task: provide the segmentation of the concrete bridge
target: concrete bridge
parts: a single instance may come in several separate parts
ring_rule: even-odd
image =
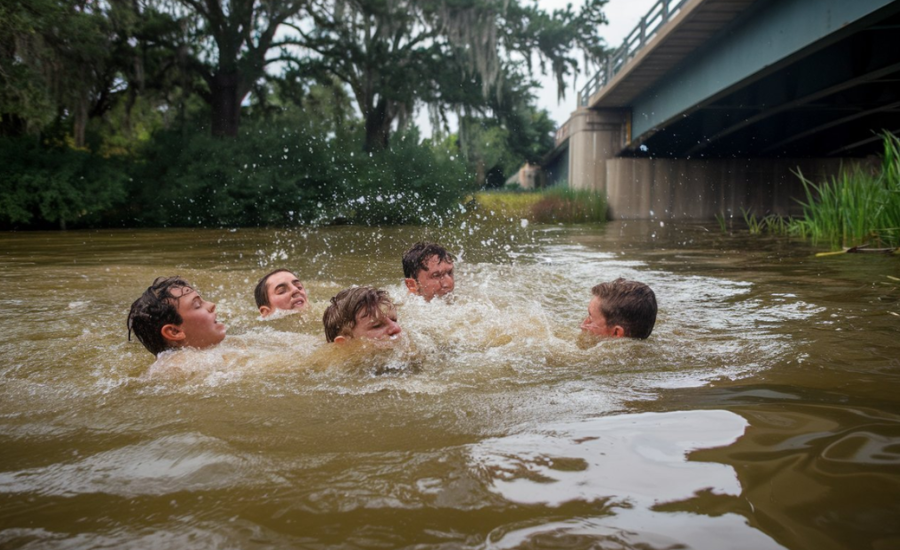
[[[578,108],[557,132],[557,146],[544,163],[548,183],[567,182],[570,187],[606,192],[613,219],[705,219],[751,209],[756,213],[799,214],[795,197],[803,196],[796,170],[817,182],[838,172],[841,167],[880,152],[882,131],[900,133],[900,0],[659,0],[578,95]]]

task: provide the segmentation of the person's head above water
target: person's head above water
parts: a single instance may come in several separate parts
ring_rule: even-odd
[[[406,286],[410,293],[422,296],[426,301],[430,301],[436,296],[444,296],[454,290],[454,256],[441,246],[437,244],[425,242],[419,242],[412,246],[403,256],[402,262]]]
[[[365,338],[375,340],[386,340],[399,335],[402,331],[397,321],[396,310],[387,292],[373,287],[363,286],[343,290],[331,299],[331,303],[323,315],[323,322],[327,342],[342,343],[350,338]]]
[[[592,288],[593,296],[588,306],[588,315],[580,326],[581,330],[600,336],[615,337],[628,337],[642,339],[649,337],[654,327],[657,314],[657,304],[654,292],[644,283],[619,278],[613,281],[599,284]]]
[[[216,321],[215,304],[203,300],[199,293],[187,282],[178,276],[157,278],[132,305],[127,320],[129,341],[132,333],[154,355],[170,349],[185,347],[204,349],[220,343],[225,337],[226,329],[225,325]]]
[[[294,310],[301,311],[307,308],[308,304],[307,292],[299,278],[292,272],[286,269],[277,269],[262,277],[256,286],[254,292],[255,301],[262,317],[266,317],[278,310]]]

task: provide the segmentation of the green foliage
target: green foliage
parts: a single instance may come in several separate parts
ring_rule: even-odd
[[[803,217],[795,219],[772,215],[759,218],[749,211],[742,210],[744,219],[751,234],[761,234],[765,232],[781,235],[791,235],[810,240],[814,243],[827,243],[833,250],[863,245],[894,247],[900,246],[900,139],[887,132],[883,135],[884,153],[880,170],[874,171],[858,165],[821,184],[816,184],[805,178],[801,172],[796,173],[804,186],[806,201],[799,201],[803,207]]]
[[[504,218],[523,219],[531,220],[532,214],[532,207],[543,199],[543,194],[538,192],[518,191],[481,191],[474,196],[479,207],[483,212]]]
[[[567,187],[557,186],[548,189],[541,200],[532,207],[533,221],[540,223],[576,223],[605,222],[607,218],[607,207],[605,195],[586,190],[572,190]]]
[[[514,173],[525,163],[538,164],[555,146],[554,132],[555,125],[545,110],[535,108],[532,103],[533,99],[526,90],[515,90],[515,97],[509,89],[507,95],[503,96],[495,105],[496,118],[477,117],[464,117],[460,122],[463,150],[472,165],[480,168],[482,172],[487,172],[493,168],[499,169],[502,173],[501,181],[484,187],[500,186],[506,178]]]
[[[395,3],[376,0],[341,3],[337,10],[331,3],[310,4],[309,11],[315,22],[314,30],[306,33],[296,26],[297,34],[283,41],[318,53],[314,59],[296,59],[295,63],[310,73],[328,73],[344,82],[352,89],[366,126],[365,150],[372,151],[388,147],[394,121],[402,127],[417,106],[427,103],[436,113],[435,117],[446,121],[446,111],[499,115],[496,104],[509,92],[506,82],[522,82],[525,73],[533,74],[532,57],[539,60],[542,72],[556,75],[560,92],[565,89],[564,79],[578,68],[573,50],[580,49],[586,60],[598,61],[604,49],[598,26],[606,22],[601,12],[606,0],[590,0],[576,13],[571,6],[549,13],[532,4],[513,0],[460,0],[450,3],[439,0],[417,0]],[[508,127],[512,135],[520,129]],[[527,60],[516,64],[512,59]]]
[[[295,0],[200,2],[192,0],[103,1],[33,0],[0,3],[0,134],[17,138],[4,145],[0,223],[10,228],[61,225],[286,225],[340,220],[355,223],[439,223],[472,188],[476,173],[498,184],[523,161],[537,161],[552,145],[553,121],[532,106],[531,58],[561,79],[577,68],[573,46],[594,61],[604,48],[598,33],[604,0],[591,0],[576,12],[570,7],[550,13],[515,0],[463,0],[451,3],[423,0],[392,4],[369,0],[338,6]],[[449,111],[477,121],[478,134],[470,145],[439,141],[422,144],[409,123],[416,109],[424,104],[445,125]]]
[[[5,167],[0,173],[0,224],[7,227],[29,226],[44,227],[53,222],[63,228],[69,225],[83,226],[101,223],[108,212],[122,202],[125,197],[125,183],[127,178],[120,161],[66,148],[48,148],[31,138],[10,139],[3,137],[0,141],[0,165]]]
[[[745,222],[751,235],[757,235],[761,234],[766,225],[767,218],[758,218],[749,210],[741,209],[742,215]]]
[[[465,163],[446,148],[419,145],[417,130],[399,135],[393,147],[377,153],[360,155],[344,150],[344,169],[337,187],[343,189],[343,201],[339,201],[340,213],[356,223],[373,225],[390,224],[441,224],[456,208],[465,194],[471,191],[473,176],[467,171]]]
[[[753,235],[760,235],[767,233],[781,235],[788,235],[790,232],[790,220],[775,214],[771,214],[761,217],[756,216],[752,211],[741,208],[741,213],[750,234]],[[725,232],[725,220],[723,216],[715,215],[723,232]]]
[[[558,186],[539,191],[522,191],[510,192],[490,191],[477,193],[475,197],[476,202],[481,210],[503,218],[524,219],[538,223],[580,223],[605,222],[607,218],[607,206],[605,196],[591,191],[583,190],[573,190],[566,187]]]
[[[716,215],[715,213],[715,218],[719,226],[722,233],[727,233],[727,228],[726,221],[725,217],[721,214],[717,213]]]
[[[388,224],[434,222],[452,210],[467,191],[471,177],[466,173],[464,164],[447,152],[420,145],[416,134],[403,135],[395,149],[372,155],[359,153],[362,136],[321,132],[295,118],[291,123],[283,119],[275,126],[263,120],[245,124],[238,139],[217,139],[201,131],[184,135],[173,132],[161,132],[146,147],[131,183],[130,207],[123,211],[121,223],[154,226],[285,226],[309,223],[333,223]]]
[[[834,249],[869,244],[894,247],[900,246],[900,140],[889,132],[883,135],[884,149],[881,170],[874,174],[858,166],[835,177],[830,181],[817,185],[811,182],[798,172],[806,192],[806,201],[802,202],[804,218],[790,222],[790,229],[793,233],[816,242],[826,242]]]

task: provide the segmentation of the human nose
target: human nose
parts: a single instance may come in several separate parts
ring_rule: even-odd
[[[216,309],[216,305],[215,303],[207,302],[208,306],[208,311],[209,309],[210,313],[214,313]]]
[[[393,336],[402,332],[400,325],[396,321],[390,320],[389,321],[387,333],[389,336]]]
[[[590,317],[586,317],[582,322],[580,326],[581,329],[585,329],[589,326],[590,322]]]

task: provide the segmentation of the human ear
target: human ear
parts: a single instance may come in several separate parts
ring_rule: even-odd
[[[346,340],[345,336],[343,336],[339,335],[338,337],[337,335],[333,341],[333,343],[338,344],[343,344]]]
[[[184,331],[180,329],[178,325],[171,324],[167,324],[160,328],[161,334],[165,340],[175,342],[179,342],[185,339],[186,335]]]
[[[619,325],[615,325],[612,329],[612,336],[618,338],[624,337],[626,336],[625,331],[623,327]]]
[[[268,306],[263,305],[259,307],[259,309],[261,317],[266,317],[272,313],[272,309]]]
[[[419,294],[418,283],[415,278],[405,278],[404,281],[409,292],[413,294]]]

